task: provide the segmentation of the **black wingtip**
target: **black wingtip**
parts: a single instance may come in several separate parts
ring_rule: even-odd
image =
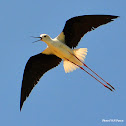
[[[21,111],[25,100],[23,99],[23,95],[20,99],[20,113]]]
[[[119,16],[112,15],[112,19],[115,19],[121,17]]]
[[[23,103],[20,102],[20,112],[21,112],[23,104]]]
[[[116,19],[120,17],[120,16],[111,15],[107,15],[107,18],[108,22],[107,23],[115,20]]]

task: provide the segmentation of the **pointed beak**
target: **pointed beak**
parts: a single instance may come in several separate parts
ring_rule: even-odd
[[[35,38],[39,38],[41,39],[33,42],[34,43],[42,40],[42,37],[36,37],[32,36],[31,37]]]
[[[30,36],[34,38],[38,38],[42,39],[42,37],[38,37]]]

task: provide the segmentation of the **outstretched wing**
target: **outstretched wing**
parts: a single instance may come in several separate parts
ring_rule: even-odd
[[[114,21],[112,20],[116,18],[119,16],[105,15],[82,15],[84,16],[79,16],[71,18],[72,19],[67,20],[65,26],[63,30],[59,36],[56,38],[63,42],[67,44],[66,45],[70,47],[71,48],[73,48],[77,46],[80,40],[84,35],[85,34],[90,31],[91,31],[100,26],[108,23],[109,22]]]
[[[53,68],[57,66],[61,61],[61,59],[54,55],[48,55],[40,53],[41,54],[38,54],[34,56],[30,57],[30,58],[27,63],[25,67],[22,83],[21,92],[20,107],[20,111],[22,107],[24,102],[29,95],[34,86],[38,83],[39,79],[41,78],[44,73]]]

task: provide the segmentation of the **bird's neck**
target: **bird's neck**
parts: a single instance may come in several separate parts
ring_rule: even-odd
[[[48,46],[53,43],[53,39],[51,37],[49,38],[48,39],[44,41]]]

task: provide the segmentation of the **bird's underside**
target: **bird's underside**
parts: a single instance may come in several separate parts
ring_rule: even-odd
[[[87,15],[83,16],[80,16],[74,17],[66,21],[66,23],[64,28],[62,32],[56,38],[52,39],[47,35],[43,34],[42,36],[38,37],[39,38],[46,43],[47,43],[48,47],[41,53],[31,57],[30,58],[26,64],[23,76],[21,91],[20,107],[20,111],[22,107],[24,102],[29,95],[31,91],[38,82],[40,78],[44,75],[44,73],[57,66],[61,62],[62,58],[64,62],[63,63],[65,72],[71,72],[77,68],[79,68],[84,69],[80,66],[84,65],[88,68],[89,67],[85,64],[83,62],[87,54],[87,50],[86,48],[74,49],[78,44],[80,40],[87,32],[91,31],[100,26],[109,22],[114,21],[112,20],[116,18],[119,16],[105,15]],[[89,68],[93,73],[101,79],[96,73]],[[110,84],[103,80],[105,82],[113,89],[114,89]],[[70,51],[70,56],[69,58],[67,53],[69,53]],[[87,72],[90,76],[90,73],[85,70],[83,71]],[[108,88],[107,86],[103,84],[104,86]],[[59,45],[61,46],[56,46]],[[97,80],[95,77],[94,78]],[[54,48],[55,46],[55,50]]]

